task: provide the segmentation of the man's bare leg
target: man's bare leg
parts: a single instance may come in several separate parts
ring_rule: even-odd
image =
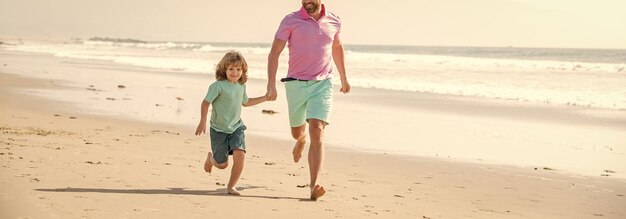
[[[230,179],[227,188],[229,194],[234,195],[240,195],[239,191],[236,190],[235,186],[239,179],[241,175],[244,165],[245,156],[245,152],[242,150],[237,149],[233,150],[233,165],[231,171]]]
[[[306,143],[306,133],[305,135],[306,124],[304,124],[304,125],[296,127],[292,127],[291,130],[292,137],[296,140],[292,153],[294,162],[297,163],[301,159],[303,150]]]
[[[316,186],[311,187],[311,194],[310,199],[315,201],[319,198],[324,195],[326,191],[325,191],[324,187],[319,185],[314,185]]]
[[[323,136],[323,132],[325,127],[325,123],[323,121],[315,119],[309,119],[309,133],[311,142],[308,155],[308,159],[310,174],[311,199],[316,200],[325,194],[325,190],[324,187],[317,184],[317,180],[320,175],[324,157]]]

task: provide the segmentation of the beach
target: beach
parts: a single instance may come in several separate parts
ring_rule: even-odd
[[[230,170],[216,170],[208,175],[202,168],[209,146],[208,136],[194,136],[200,102],[213,78],[207,75],[180,74],[175,71],[120,64],[104,60],[88,60],[53,56],[46,54],[0,50],[0,160],[0,213],[3,218],[155,218],[239,217],[244,218],[356,218],[369,217],[394,218],[626,218],[626,127],[626,111],[567,106],[474,97],[356,88],[348,95],[335,93],[332,122],[327,129],[326,158],[320,182],[329,190],[317,203],[308,200],[308,169],[305,161],[294,164],[291,157],[292,142],[289,138],[285,99],[280,87],[279,100],[243,109],[243,119],[248,127],[246,165],[238,186],[243,196],[226,196],[225,186]],[[265,80],[251,79],[248,83],[248,95],[253,97],[265,94]],[[261,113],[265,109],[274,110],[276,114]]]

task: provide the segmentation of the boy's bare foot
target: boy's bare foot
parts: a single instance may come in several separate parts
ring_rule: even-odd
[[[209,152],[207,156],[206,160],[204,164],[204,168],[205,172],[210,173],[211,173],[213,165],[212,160],[210,159],[214,159],[212,157],[212,152]]]
[[[229,188],[227,189],[228,193],[228,194],[232,195],[236,195],[236,196],[240,195],[240,192],[234,188]]]
[[[306,141],[304,140],[302,141],[297,141],[294,146],[292,153],[293,155],[293,159],[295,163],[298,163],[302,156],[302,154],[304,147],[306,143]]]
[[[315,201],[319,198],[324,195],[326,191],[325,191],[324,187],[319,185],[315,185],[311,190],[311,197],[310,195],[311,200]]]

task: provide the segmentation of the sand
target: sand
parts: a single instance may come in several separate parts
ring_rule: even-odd
[[[210,175],[204,172],[203,165],[209,145],[207,136],[194,136],[195,123],[186,125],[130,119],[124,116],[94,115],[71,103],[27,94],[22,90],[37,89],[62,90],[69,86],[54,80],[22,77],[19,73],[33,70],[14,62],[8,62],[8,66],[0,67],[0,218],[173,218],[227,218],[358,218],[369,217],[392,218],[626,218],[626,181],[618,176],[623,173],[615,166],[609,166],[604,174],[580,174],[557,170],[548,166],[499,165],[494,163],[433,156],[412,156],[393,153],[357,150],[351,145],[358,144],[359,127],[349,127],[350,120],[364,116],[376,117],[372,112],[392,114],[403,109],[379,106],[364,113],[350,102],[375,95],[357,91],[353,96],[338,96],[335,126],[327,131],[334,143],[328,144],[321,182],[329,192],[317,202],[308,200],[308,170],[305,158],[298,164],[293,163],[291,153],[293,143],[285,138],[273,138],[263,134],[260,121],[268,123],[268,127],[283,127],[284,119],[267,119],[269,115],[260,112],[263,107],[249,109],[245,112],[249,117],[247,124],[252,130],[246,134],[249,147],[243,174],[238,186],[242,196],[227,196],[225,188],[230,172],[216,169]],[[452,116],[440,113],[450,110],[479,116],[484,123],[476,125],[487,131],[503,118],[514,117],[517,122],[526,114],[546,115],[542,111],[526,110],[515,107],[487,107],[489,103],[473,103],[471,99],[440,98],[429,102],[419,102],[427,109],[414,111],[409,118],[423,118],[427,126],[439,131],[441,124],[427,119]],[[556,118],[548,116],[522,126],[510,127],[512,133],[524,133],[526,128],[556,127],[561,130],[580,127],[599,127],[607,132],[614,132],[620,119],[590,120],[569,116]],[[437,139],[445,140],[453,132],[436,132],[419,142],[420,147],[432,147]],[[49,58],[36,55],[25,55],[24,59],[43,64]],[[459,116],[453,121],[463,127],[477,120]],[[356,141],[343,143],[337,139],[338,132],[354,137]],[[412,97],[386,94],[387,100],[399,102]],[[101,66],[120,72],[117,65]],[[555,139],[568,138],[561,136],[542,136]],[[279,110],[275,117],[287,117]],[[39,69],[55,69],[38,64]],[[572,162],[586,162],[572,158]],[[13,53],[3,53],[8,58]]]

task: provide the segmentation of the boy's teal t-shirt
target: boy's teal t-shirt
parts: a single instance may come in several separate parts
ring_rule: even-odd
[[[245,85],[237,83],[232,83],[226,80],[219,80],[211,84],[205,97],[206,101],[210,102],[212,106],[212,110],[210,122],[210,126],[217,131],[230,134],[243,125],[243,123],[240,117],[241,114],[242,104],[248,102],[248,98]]]

